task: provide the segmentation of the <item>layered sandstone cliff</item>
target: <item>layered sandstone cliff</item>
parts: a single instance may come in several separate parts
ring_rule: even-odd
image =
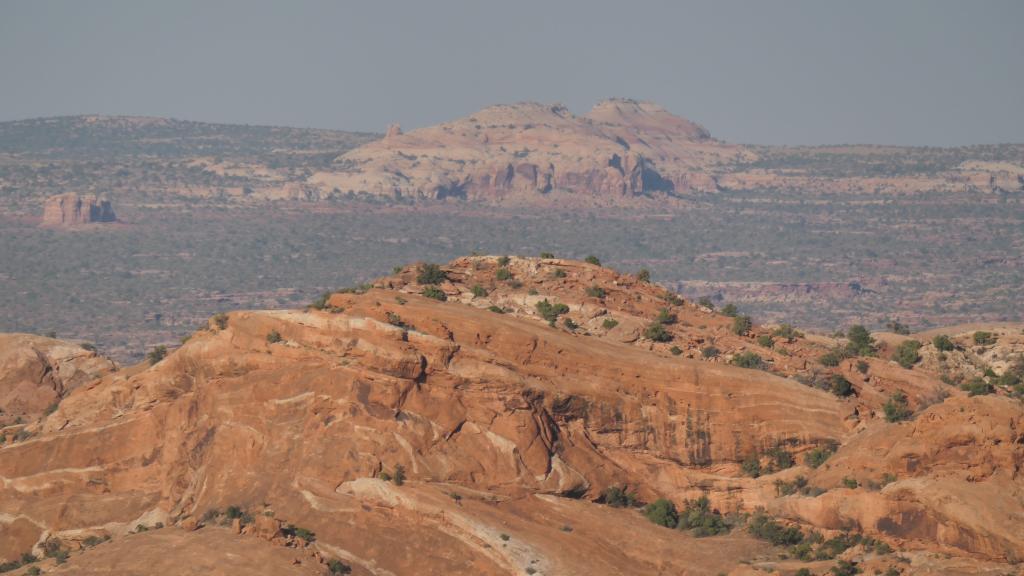
[[[26,334],[0,334],[0,421],[17,419],[34,419],[74,389],[115,370],[115,364],[92,350],[55,339]]]
[[[190,550],[205,563],[217,557],[207,542],[263,558],[267,567],[293,563],[295,573],[325,573],[327,559],[341,559],[357,574],[638,574],[792,572],[802,566],[737,528],[730,535],[701,539],[649,523],[638,513],[597,504],[610,486],[624,486],[648,502],[664,496],[678,503],[704,494],[722,512],[750,512],[762,506],[785,521],[832,536],[848,531],[881,539],[900,551],[915,573],[958,574],[1004,569],[1024,553],[1024,543],[1014,529],[1023,510],[1021,472],[1024,408],[1005,394],[976,398],[951,388],[946,401],[927,406],[938,376],[873,357],[864,372],[851,360],[829,370],[853,380],[854,394],[840,397],[796,380],[822,367],[813,360],[832,343],[796,334],[769,349],[755,342],[764,326],[742,335],[730,331],[732,319],[680,299],[656,285],[592,264],[549,258],[471,257],[445,265],[427,287],[419,282],[424,266],[410,266],[367,287],[331,293],[316,309],[236,312],[193,335],[180,349],[158,363],[108,374],[71,392],[52,415],[25,427],[30,435],[0,447],[0,558],[12,559],[54,537],[73,550],[93,537],[113,536],[110,547],[73,556],[69,566],[89,575],[136,543],[143,555],[169,549]],[[241,538],[262,536],[281,550],[235,541],[227,531],[208,525],[198,537],[173,527],[139,535],[140,528],[177,524],[191,530],[230,505],[262,520],[230,528]],[[916,416],[903,423],[886,422],[878,407],[894,390],[906,393]],[[724,358],[756,350],[770,362],[762,371],[730,366]],[[890,568],[897,560],[857,547],[845,556],[866,566]],[[644,327],[668,311],[670,342],[649,340]],[[811,469],[803,457],[834,445],[839,449],[824,465]],[[566,305],[553,327],[536,306],[545,300]],[[280,536],[287,523],[317,533],[313,543]],[[744,473],[741,463],[759,455],[766,468],[758,478]],[[773,470],[768,454],[789,453],[796,465]],[[811,491],[783,493],[780,487],[802,475]],[[698,339],[721,347],[721,357],[699,355]],[[402,466],[406,481],[400,485],[380,478]]]
[[[116,221],[116,216],[110,201],[93,196],[83,196],[76,193],[67,193],[49,197],[45,202],[42,226],[69,227],[93,223],[112,222]]]
[[[532,103],[492,106],[463,119],[406,133],[389,129],[387,137],[339,156],[332,170],[316,173],[308,180],[326,193],[367,193],[381,196],[441,199],[449,197],[489,201],[529,202],[557,191],[585,197],[588,202],[611,203],[632,202],[651,195],[662,197],[717,189],[708,167],[753,157],[742,148],[713,140],[703,127],[677,117],[653,103],[616,99],[600,103],[586,115],[576,116],[563,106]]]

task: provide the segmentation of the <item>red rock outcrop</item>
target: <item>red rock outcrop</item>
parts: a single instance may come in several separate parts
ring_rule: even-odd
[[[78,387],[116,370],[116,365],[111,361],[86,348],[59,340],[26,334],[0,334],[0,423],[6,418],[33,419],[73,390]]]
[[[85,224],[116,221],[116,216],[109,200],[99,198],[95,196],[82,196],[76,193],[67,193],[49,197],[44,206],[42,226],[71,227]]]
[[[72,543],[98,533],[150,543],[152,536],[126,535],[137,527],[180,522],[186,528],[158,538],[202,553],[203,530],[273,546],[289,544],[282,527],[292,523],[317,534],[309,560],[342,559],[357,574],[546,574],[742,572],[744,562],[787,573],[796,569],[764,563],[766,545],[741,533],[701,540],[650,524],[637,513],[594,504],[608,486],[627,485],[647,501],[664,496],[679,502],[705,493],[722,510],[750,510],[757,506],[827,532],[854,528],[908,549],[941,550],[964,564],[982,557],[1002,564],[1020,557],[1024,541],[1006,533],[1020,514],[1021,404],[1006,397],[968,398],[959,393],[901,425],[866,416],[875,386],[928,387],[931,379],[901,380],[901,369],[871,365],[860,397],[843,399],[783,376],[795,366],[772,373],[677,355],[632,332],[667,305],[678,317],[671,334],[681,342],[732,321],[671,298],[664,289],[594,265],[555,259],[512,259],[502,265],[516,280],[493,285],[496,257],[459,259],[445,268],[444,301],[421,295],[414,266],[376,282],[372,289],[334,293],[320,310],[234,312],[224,327],[202,330],[160,363],[112,373],[75,390],[24,439],[0,447],[0,558],[11,560],[51,536]],[[816,470],[799,465],[753,478],[743,474],[739,461],[781,448],[798,458],[817,446],[840,445],[838,453]],[[198,528],[195,518],[229,505],[248,510],[257,518],[232,530]],[[553,327],[536,315],[535,298],[566,303],[577,328]],[[779,483],[805,474],[821,494],[780,496]],[[889,472],[897,478],[880,491],[868,488],[868,481]],[[407,480],[401,486],[379,479],[402,466]],[[792,352],[821,349],[797,337]],[[747,335],[722,343],[744,347]],[[621,324],[606,329],[609,316]],[[847,475],[861,486],[848,488]]]

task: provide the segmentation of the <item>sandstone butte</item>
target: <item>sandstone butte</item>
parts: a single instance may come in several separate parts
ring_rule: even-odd
[[[794,574],[803,567],[821,575],[844,559],[869,573],[940,574],[1014,574],[1024,556],[1024,408],[1007,390],[975,397],[943,382],[930,367],[940,353],[925,343],[921,363],[909,371],[886,359],[901,337],[880,336],[877,356],[823,367],[817,360],[835,340],[796,333],[765,343],[773,328],[755,325],[743,336],[731,330],[734,319],[681,299],[652,283],[593,264],[549,258],[474,256],[451,261],[432,289],[417,282],[425,267],[413,265],[368,286],[332,293],[307,310],[239,311],[217,319],[159,362],[118,369],[50,340],[17,335],[0,340],[3,392],[16,389],[26,415],[58,395],[57,409],[4,427],[0,457],[0,561],[15,562],[30,552],[42,560],[14,569],[17,575],[39,567],[52,574],[325,574],[350,569],[352,574]],[[738,521],[729,533],[705,538],[653,524],[638,510],[605,503],[610,487],[621,487],[645,503],[667,497],[679,507],[701,495],[729,519],[761,508],[778,522],[828,539],[848,534],[870,538],[829,559],[800,561],[791,547],[771,546]],[[1020,326],[1006,326],[987,350],[971,346],[968,333],[953,335],[963,360],[1024,350]],[[886,422],[881,407],[896,390],[906,393],[911,419]],[[853,394],[842,398],[811,384],[839,375],[851,383]],[[744,369],[729,363],[749,351],[766,361],[767,370]],[[568,307],[551,326],[536,307],[544,300]],[[659,313],[671,341],[655,342],[643,336]],[[836,452],[814,469],[804,457],[834,448]],[[755,460],[763,470],[757,478],[743,472]],[[45,398],[37,400],[24,383],[36,383]],[[94,374],[87,382],[63,382],[81,373]],[[784,453],[795,463],[773,466]]]
[[[1024,190],[1024,168],[1018,164],[969,161],[953,170],[931,174],[832,177],[807,168],[770,169],[754,167],[767,148],[733,144],[714,139],[704,127],[676,116],[657,104],[627,99],[611,99],[599,103],[585,115],[575,115],[563,106],[528,102],[487,107],[470,116],[404,133],[395,125],[389,126],[384,138],[363,145],[337,157],[331,167],[312,174],[301,186],[303,193],[285,190],[287,197],[325,198],[333,195],[360,194],[409,199],[456,199],[492,204],[523,205],[660,207],[685,206],[684,200],[725,189],[775,189],[823,190],[872,194],[934,191],[999,190],[1018,192]],[[876,147],[813,148],[813,154],[878,154]],[[893,154],[907,151],[895,148]]]
[[[116,216],[110,201],[93,196],[84,196],[71,192],[48,197],[44,205],[43,218],[41,225],[48,227],[73,227],[87,224],[112,222],[116,221]]]

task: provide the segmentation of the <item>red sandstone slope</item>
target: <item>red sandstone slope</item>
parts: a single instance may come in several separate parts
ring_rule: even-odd
[[[12,424],[15,419],[33,420],[77,387],[117,369],[114,363],[91,350],[59,340],[26,334],[0,334],[0,425]]]
[[[738,527],[730,535],[701,539],[651,524],[636,512],[595,504],[608,486],[627,486],[648,502],[666,496],[678,503],[705,493],[721,511],[750,511],[758,506],[829,535],[846,528],[881,539],[898,549],[920,573],[969,573],[1022,557],[1024,543],[1011,530],[1021,513],[1021,403],[1006,397],[968,398],[960,393],[903,424],[861,414],[864,400],[842,399],[777,374],[673,355],[653,345],[588,328],[552,327],[531,312],[534,297],[571,302],[569,316],[581,323],[608,315],[641,324],[665,304],[665,290],[596,266],[569,261],[510,259],[513,277],[476,298],[463,281],[483,281],[498,259],[483,257],[457,260],[445,268],[447,301],[422,296],[414,268],[376,282],[377,288],[331,295],[322,310],[233,312],[222,330],[213,325],[155,366],[117,372],[75,391],[25,439],[0,448],[0,557],[11,559],[53,537],[72,550],[91,536],[113,535],[112,547],[73,553],[69,566],[90,573],[123,542],[137,541],[146,551],[174,545],[206,559],[217,557],[186,532],[128,535],[138,527],[178,523],[191,529],[208,510],[237,505],[256,518],[237,538],[262,536],[286,550],[267,553],[267,566],[292,553],[304,568],[323,571],[328,559],[341,559],[359,574],[590,574],[743,573],[746,564],[791,573],[804,564],[786,560]],[[676,300],[678,338],[712,330],[726,319]],[[739,465],[756,451],[767,469],[773,448],[794,455],[798,465],[751,479]],[[839,452],[816,470],[801,464],[809,450],[838,443]],[[847,555],[865,566],[889,567],[896,561],[855,547]],[[317,533],[309,545],[277,533],[288,522]],[[779,485],[799,475],[821,492],[782,494]],[[881,383],[863,382],[864,395],[886,382],[911,387],[894,368]],[[377,478],[401,465],[408,479],[401,487]],[[868,482],[886,472],[895,478],[879,491]],[[587,302],[586,287],[604,289],[603,302]],[[548,285],[550,266],[562,267],[567,273]],[[506,303],[501,315],[475,299]],[[936,548],[953,556],[949,560],[928,553]],[[859,480],[858,488],[846,488],[846,476]]]

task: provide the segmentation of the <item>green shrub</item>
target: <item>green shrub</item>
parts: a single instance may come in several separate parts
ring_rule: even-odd
[[[890,320],[886,325],[888,329],[892,332],[896,334],[903,335],[909,335],[911,332],[908,326],[902,323],[897,320]]]
[[[103,537],[92,535],[87,537],[82,541],[82,545],[87,548],[94,547],[104,542],[109,539],[109,536]]]
[[[643,334],[645,338],[649,339],[656,342],[667,342],[672,340],[672,335],[668,332],[663,324],[659,322],[653,322],[646,327]]]
[[[154,365],[162,360],[167,356],[168,352],[167,347],[163,345],[160,345],[155,347],[147,354],[146,359],[150,365]]]
[[[502,256],[497,259],[497,263],[499,267],[503,267],[508,266],[511,260],[509,256]]]
[[[761,357],[757,354],[750,351],[745,351],[734,356],[731,361],[731,364],[742,368],[755,369],[764,369],[766,365]]]
[[[278,331],[274,330],[268,333],[266,337],[266,341],[271,344],[280,342],[282,341],[282,337]]]
[[[898,345],[894,353],[893,358],[902,368],[910,369],[922,359],[919,353],[922,344],[915,340],[906,340]]]
[[[801,475],[794,478],[793,482],[787,482],[780,479],[775,480],[774,483],[776,490],[777,496],[786,496],[795,494],[806,488],[808,483],[807,478]]]
[[[636,275],[637,281],[644,283],[649,283],[651,279],[651,275],[649,271],[644,268],[639,271]]]
[[[761,473],[760,459],[756,452],[753,452],[744,459],[741,464],[741,468],[744,474],[750,477],[755,478],[759,477]]]
[[[590,264],[600,266],[601,264],[600,260],[595,256],[591,255],[585,258],[585,262],[589,263]]]
[[[683,511],[679,513],[676,527],[681,530],[691,530],[694,536],[699,537],[712,536],[729,532],[730,527],[720,513],[711,509],[709,500],[705,495],[695,500],[686,500]]]
[[[389,324],[404,329],[413,329],[413,327],[402,319],[400,315],[390,311],[387,311],[385,315],[387,320]]]
[[[397,486],[402,486],[404,483],[406,478],[405,467],[401,464],[396,465],[394,474],[392,479],[394,484]]]
[[[670,350],[670,353],[676,356],[681,355],[683,351],[682,349],[677,346],[673,346]]]
[[[859,360],[856,364],[856,369],[862,374],[866,374],[868,371],[870,366],[868,362],[863,360]]]
[[[600,286],[592,285],[586,289],[586,295],[590,297],[603,299],[606,295],[606,291]]]
[[[496,275],[496,279],[499,281],[507,281],[513,278],[512,272],[508,268],[502,267],[497,270]]]
[[[839,560],[836,565],[831,568],[830,573],[834,576],[854,576],[861,573],[861,569],[851,562],[846,560]]]
[[[788,342],[793,342],[795,339],[803,337],[803,334],[797,330],[790,324],[782,324],[774,329],[772,333],[774,336],[785,339]]]
[[[223,330],[227,327],[229,319],[228,315],[225,313],[216,313],[212,318],[213,323],[219,330]],[[329,296],[329,293],[326,295]]]
[[[822,365],[830,367],[837,367],[845,357],[842,351],[838,349],[834,349],[819,357],[819,361]]]
[[[830,446],[826,446],[822,447],[816,447],[805,454],[804,459],[804,464],[812,468],[818,468],[834,453],[835,449]]]
[[[666,308],[662,308],[659,312],[654,321],[661,324],[666,325],[670,325],[676,323],[678,319],[675,313],[673,313],[670,309]]]
[[[568,305],[561,303],[552,303],[545,299],[536,303],[535,308],[542,318],[549,322],[552,326],[560,315],[568,313],[569,309]]]
[[[322,310],[326,307],[328,299],[330,298],[331,294],[330,292],[324,292],[319,296],[311,302],[309,306],[314,309]]]
[[[766,456],[770,458],[772,462],[773,470],[782,470],[790,468],[795,465],[795,461],[790,453],[781,447],[777,446],[766,452]]]
[[[985,331],[976,331],[973,335],[973,340],[976,345],[985,346],[991,345],[996,343],[997,339],[993,333]]]
[[[846,336],[848,340],[846,351],[849,356],[868,356],[873,354],[875,350],[875,342],[869,331],[863,325],[853,325],[847,332]]]
[[[735,316],[732,325],[732,330],[735,334],[743,336],[747,335],[752,328],[752,319],[748,316],[745,315]]]
[[[568,275],[564,269],[559,268],[554,271],[552,275],[556,278],[564,278]]]
[[[699,306],[713,310],[716,308],[712,300],[708,296],[704,296],[699,298],[698,303]]]
[[[908,419],[912,413],[909,408],[907,396],[901,392],[897,392],[892,394],[883,406],[885,417],[888,422],[896,422]]]
[[[706,347],[702,349],[701,353],[704,358],[708,359],[717,357],[720,355],[720,351],[716,346],[711,345]]]
[[[475,284],[471,289],[472,294],[476,298],[480,298],[488,296],[488,291],[484,287],[479,284]]]
[[[305,528],[296,526],[293,524],[289,524],[283,531],[286,536],[290,536],[301,539],[309,543],[315,542],[316,536],[314,532]]]
[[[727,303],[722,307],[721,312],[724,316],[734,317],[738,315],[738,309],[735,305],[731,303]]]
[[[646,506],[643,511],[645,517],[651,522],[661,526],[672,528],[676,527],[678,522],[678,513],[674,504],[671,501],[661,498]]]
[[[955,345],[951,339],[947,335],[941,334],[934,337],[932,341],[933,345],[937,350],[945,352],[947,351],[951,351],[955,349]]]
[[[774,545],[779,546],[786,546],[799,544],[804,539],[804,535],[800,529],[796,527],[785,527],[777,522],[761,510],[759,510],[752,515],[748,522],[748,530],[752,536],[768,541]]]
[[[627,492],[624,488],[616,486],[611,486],[605,490],[602,496],[602,501],[607,505],[617,508],[630,508],[636,506],[638,500],[636,493]]]
[[[431,263],[426,263],[419,266],[416,280],[418,284],[425,285],[439,284],[447,280],[446,273],[441,269],[439,265]]]
[[[570,318],[567,317],[563,319],[563,325],[570,331],[574,331],[579,328],[578,324],[577,324]]]
[[[859,487],[859,482],[854,478],[846,476],[842,479],[842,483],[844,487],[852,489]]]
[[[617,326],[619,323],[618,321],[612,318],[605,318],[602,323],[603,328],[609,330]]]
[[[829,380],[830,384],[829,388],[830,392],[839,397],[846,397],[851,395],[854,393],[854,389],[851,383],[844,377],[838,374],[833,374]]]
[[[541,252],[540,254],[540,258],[545,259],[551,259],[556,258],[554,254],[550,252]]]
[[[995,392],[994,386],[980,377],[975,377],[961,386],[961,389],[968,392],[969,396],[987,395]]]
[[[494,313],[503,314],[506,312],[500,307],[496,305],[492,305],[488,307],[488,310]]]
[[[769,335],[759,335],[756,340],[759,345],[766,348],[773,348],[775,343],[773,337]]]
[[[427,285],[423,290],[421,294],[426,297],[437,300],[442,302],[447,300],[447,296],[445,292],[438,287],[431,285]]]
[[[337,559],[332,559],[327,563],[329,574],[334,575],[343,575],[352,573],[352,568],[348,565]]]

